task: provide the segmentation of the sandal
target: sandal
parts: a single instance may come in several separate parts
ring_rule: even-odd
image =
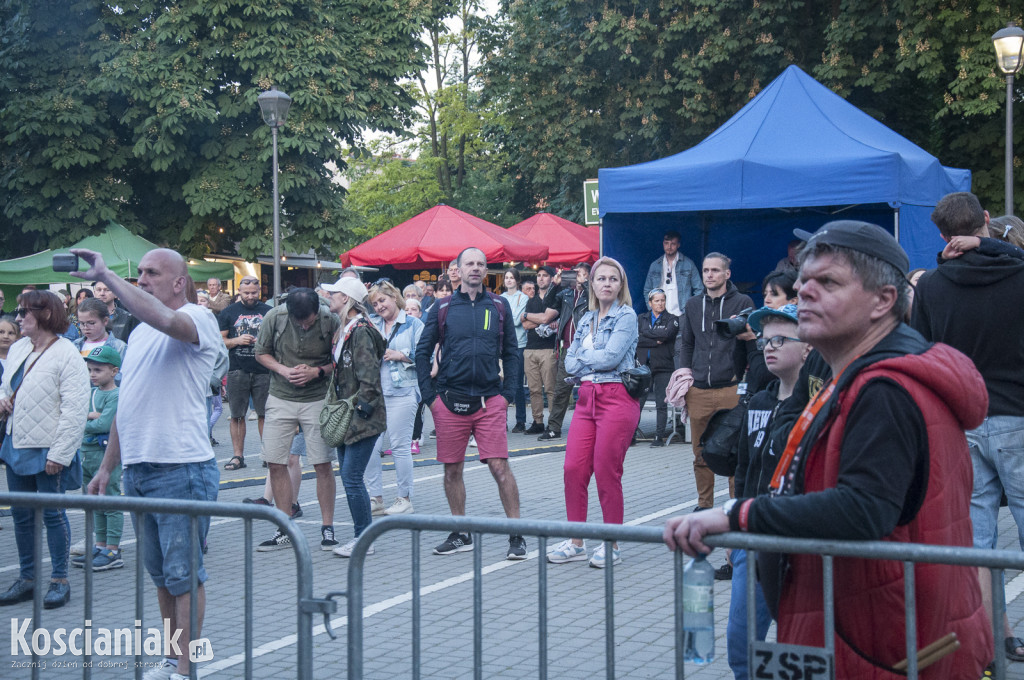
[[[1014,661],[1024,661],[1024,654],[1017,653],[1017,649],[1024,647],[1024,640],[1018,637],[1007,637],[1004,641],[1005,651],[1007,659]]]
[[[247,467],[243,457],[235,455],[231,458],[228,463],[224,464],[224,469],[231,471]]]

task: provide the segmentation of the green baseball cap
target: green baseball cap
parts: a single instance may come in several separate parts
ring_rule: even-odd
[[[85,361],[89,362],[109,364],[119,368],[121,365],[121,357],[119,352],[112,347],[106,345],[92,349],[85,357]]]

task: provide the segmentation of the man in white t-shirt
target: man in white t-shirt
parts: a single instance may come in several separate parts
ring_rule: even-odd
[[[208,436],[205,403],[210,379],[220,355],[227,355],[216,319],[208,309],[186,302],[187,262],[175,250],[159,249],[148,252],[139,263],[138,288],[121,279],[108,269],[99,253],[78,249],[71,251],[90,265],[89,271],[72,273],[77,277],[104,282],[141,324],[135,329],[123,363],[119,402],[104,459],[88,488],[89,494],[102,494],[112,469],[120,462],[123,466],[123,488],[126,496],[180,499],[187,501],[216,501],[220,476]],[[178,631],[178,656],[165,658],[160,668],[152,669],[147,676],[181,680],[189,675],[188,645],[191,640],[189,628],[191,542],[181,538],[190,534],[190,519],[188,515],[151,513],[146,515],[145,542],[140,551],[146,568],[156,585],[162,619],[168,620],[172,637]],[[206,573],[199,553],[197,607],[200,627],[204,617]],[[210,520],[206,517],[199,520],[199,543],[204,544]],[[159,385],[159,397],[154,396],[153,385]]]

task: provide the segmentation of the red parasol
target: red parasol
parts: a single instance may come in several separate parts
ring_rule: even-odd
[[[597,230],[582,226],[549,213],[540,213],[509,228],[514,234],[548,246],[549,252],[547,262],[552,263],[570,265],[583,261],[594,262],[599,256],[600,238]]]

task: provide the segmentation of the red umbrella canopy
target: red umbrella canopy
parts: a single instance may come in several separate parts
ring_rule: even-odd
[[[597,230],[582,226],[549,213],[540,213],[508,229],[517,235],[548,246],[548,262],[570,265],[583,261],[592,262],[599,258],[600,238]]]
[[[400,268],[437,267],[455,259],[466,247],[476,247],[483,251],[489,263],[516,261],[537,262],[544,261],[548,256],[548,248],[492,223],[446,205],[438,205],[402,223],[348,251],[341,256],[341,261],[346,264],[365,266],[391,265]]]

